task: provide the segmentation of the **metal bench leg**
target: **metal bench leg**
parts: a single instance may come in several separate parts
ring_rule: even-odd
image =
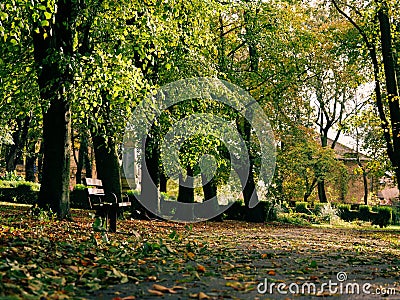
[[[109,212],[109,222],[110,220],[109,227],[109,231],[112,232],[116,232],[117,214],[117,209],[114,207],[112,207]]]

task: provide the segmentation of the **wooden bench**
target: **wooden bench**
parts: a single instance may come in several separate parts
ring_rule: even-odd
[[[100,179],[89,178],[85,178],[85,183],[87,187],[87,191],[89,204],[90,208],[96,210],[96,215],[105,218],[106,226],[106,230],[108,227],[110,232],[116,232],[116,224],[118,212],[119,208],[131,206],[131,202],[118,202],[117,196],[113,193],[105,193],[102,183]]]

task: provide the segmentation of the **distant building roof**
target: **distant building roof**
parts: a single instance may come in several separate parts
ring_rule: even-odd
[[[361,161],[367,161],[371,159],[367,156],[361,153],[357,153],[357,151],[348,146],[343,144],[339,142],[336,142],[334,150],[336,154],[336,158],[340,160],[352,161],[352,160],[356,161],[357,156],[357,154]],[[329,138],[328,139],[328,145],[331,146],[333,142],[333,140]]]
[[[392,200],[399,197],[399,190],[397,187],[393,187],[391,188],[387,188],[378,192],[377,195],[378,198],[382,200]]]

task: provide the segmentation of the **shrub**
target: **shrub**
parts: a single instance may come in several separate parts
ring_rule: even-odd
[[[0,201],[11,202],[15,202],[23,204],[32,204],[37,203],[38,198],[38,194],[40,187],[40,185],[36,183],[23,181],[0,181]]]
[[[392,209],[389,207],[383,206],[379,206],[381,207],[377,207],[377,212],[372,223],[372,224],[377,225],[379,225],[380,228],[386,227],[390,224],[392,217]]]
[[[371,207],[367,205],[361,205],[360,204],[359,209],[358,219],[364,221],[370,221],[372,216],[371,213]]]
[[[358,211],[356,211],[350,210],[351,206],[348,204],[340,204],[337,206],[338,212],[338,214],[341,219],[345,221],[352,221],[358,218]]]
[[[308,208],[308,203],[306,202],[296,202],[295,212],[300,213],[311,214],[311,212]]]
[[[392,224],[395,225],[400,225],[400,207],[393,207],[392,212]]]
[[[90,209],[87,192],[86,190],[86,186],[82,184],[76,184],[70,194],[70,204],[71,208]]]
[[[2,176],[0,176],[0,180],[5,181],[24,181],[23,177],[18,175],[16,171],[11,171],[9,172],[4,172],[6,173]]]
[[[237,200],[225,211],[223,216],[224,219],[235,220],[244,220],[245,216],[243,201],[239,200]]]

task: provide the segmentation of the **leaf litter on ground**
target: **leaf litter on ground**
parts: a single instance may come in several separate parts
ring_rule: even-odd
[[[362,282],[369,281],[373,286],[394,287],[398,290],[400,283],[400,260],[399,231],[315,228],[273,224],[253,224],[242,222],[205,222],[189,225],[158,221],[118,220],[118,233],[95,232],[88,211],[73,210],[74,222],[51,220],[38,220],[28,215],[24,207],[0,206],[0,296],[11,299],[126,299],[188,298],[205,299],[220,299],[224,297],[240,299],[254,299],[263,296],[257,293],[257,285],[267,278],[270,282],[281,283],[324,282],[335,277],[338,272],[346,272],[349,279]],[[307,299],[307,295],[296,295],[298,299]]]

